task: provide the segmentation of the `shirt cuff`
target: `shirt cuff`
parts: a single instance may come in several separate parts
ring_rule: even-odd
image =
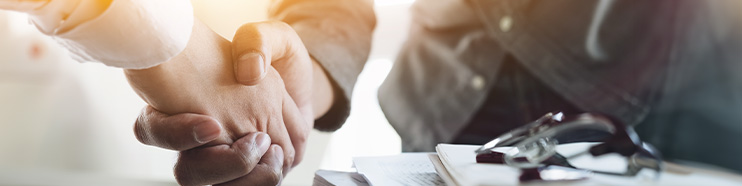
[[[58,42],[69,50],[75,60],[83,62],[101,62],[108,66],[130,69],[143,69],[153,67],[174,57],[184,50],[190,38],[194,22],[193,8],[190,1],[178,0],[114,0],[108,9],[102,15],[92,20],[79,25],[66,32],[53,35]]]

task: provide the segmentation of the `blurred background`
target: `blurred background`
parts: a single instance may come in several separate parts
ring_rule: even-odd
[[[176,185],[171,169],[177,157],[175,152],[142,145],[134,137],[132,124],[145,104],[130,88],[121,69],[112,68],[96,63],[78,63],[70,59],[66,51],[49,38],[39,33],[22,14],[0,11],[0,185]],[[308,151],[302,164],[292,171],[284,181],[284,185],[311,185],[316,169],[347,170],[351,168],[351,158],[355,156],[368,156],[387,155],[400,153],[400,138],[385,119],[378,105],[376,93],[379,86],[391,68],[393,60],[406,37],[409,20],[408,8],[414,0],[375,0],[378,20],[371,57],[357,83],[352,101],[353,111],[344,127],[333,133],[312,132],[309,140]],[[265,20],[269,0],[193,0],[196,16],[225,38],[231,39],[236,29],[243,23]]]

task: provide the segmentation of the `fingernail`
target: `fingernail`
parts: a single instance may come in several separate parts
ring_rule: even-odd
[[[284,156],[283,151],[281,147],[277,145],[274,145],[272,149],[273,149],[273,152],[277,160],[283,160]]]
[[[242,80],[246,80],[250,81],[255,80],[261,77],[264,72],[265,74],[265,63],[262,55],[256,52],[251,52],[242,55],[239,59],[238,63],[238,67],[236,69],[240,72],[244,72],[249,74],[240,75],[238,72],[238,77]]]
[[[271,144],[270,142],[270,138],[267,134],[260,132],[256,137],[255,143],[257,144],[259,150],[260,148],[261,152],[264,152],[268,150]]]
[[[215,139],[219,136],[221,129],[219,124],[211,121],[207,121],[194,126],[194,127],[193,131],[196,137],[196,140],[200,143],[206,143]]]

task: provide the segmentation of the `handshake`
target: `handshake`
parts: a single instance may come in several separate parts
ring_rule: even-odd
[[[195,20],[190,37],[183,51],[165,62],[153,67],[144,69],[126,69],[125,74],[131,86],[149,105],[135,122],[135,134],[141,143],[181,152],[175,168],[176,179],[183,185],[278,185],[286,172],[301,161],[308,135],[313,126],[314,119],[328,111],[334,97],[330,82],[321,66],[313,60],[296,32],[287,24],[280,22],[267,22],[246,24],[240,28],[232,42],[226,40],[212,31],[201,22]],[[76,0],[0,0],[0,10],[12,10],[31,14],[31,21],[44,33],[54,35],[72,30],[84,23],[90,24],[96,19],[107,19],[97,22],[108,26],[87,26],[88,32],[78,32],[77,39],[86,43],[85,48],[74,45],[68,49],[81,51],[86,54],[93,53],[112,53],[110,60],[127,61],[126,55],[144,54],[144,56],[130,56],[158,62],[165,61],[147,55],[158,53],[157,49],[169,47],[151,47],[176,42],[188,26],[178,27],[178,25],[190,25],[190,4],[186,1],[162,1],[152,2],[148,1]],[[128,31],[143,33],[166,31],[155,35],[163,38],[152,38],[151,42],[134,39],[130,41],[104,34],[93,37],[79,33],[98,34],[107,30],[118,33],[127,33],[127,29],[119,28],[107,21],[121,21],[121,15],[128,19],[125,23],[135,23],[144,22],[142,27],[133,26]],[[170,7],[175,10],[156,9],[160,13],[153,13],[157,5],[181,5]],[[162,16],[159,22],[140,17],[141,15]],[[183,24],[158,25],[145,23],[166,23],[178,22]],[[107,10],[107,16],[101,15]]]
[[[325,90],[331,90],[329,81],[322,70],[312,59],[298,36],[289,25],[281,22],[267,22],[246,24],[241,27],[231,43],[213,32],[204,24],[197,22],[194,27],[192,36],[185,50],[171,60],[151,68],[139,70],[124,70],[132,87],[149,105],[136,121],[134,129],[138,140],[145,144],[180,151],[175,170],[176,178],[181,185],[278,185],[284,174],[301,161],[308,135],[313,126],[314,110],[326,111],[330,106],[319,107],[313,103],[316,86],[325,86]],[[332,100],[332,90],[315,97]],[[312,75],[314,70],[322,73]]]

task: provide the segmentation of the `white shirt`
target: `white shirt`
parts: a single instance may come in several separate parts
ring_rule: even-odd
[[[172,185],[176,184],[171,170],[177,156],[174,152],[148,147],[136,142],[134,134],[130,131],[133,120],[146,104],[129,86],[120,69],[109,68],[98,65],[79,65],[72,62],[66,49],[58,45],[55,40],[39,32],[35,26],[27,24],[28,16],[0,11],[0,150],[0,185],[162,185],[164,180]]]
[[[77,7],[79,0],[52,0],[42,3],[33,3],[40,0],[0,0],[0,8],[30,12],[32,16],[32,21],[43,33],[53,36],[55,40],[68,49],[71,53],[73,58],[82,62],[88,61],[101,62],[109,66],[131,69],[141,69],[155,66],[170,59],[183,51],[189,40],[194,22],[193,9],[189,0],[114,0],[105,12],[93,19],[74,25],[64,25],[66,17],[79,13]]]

